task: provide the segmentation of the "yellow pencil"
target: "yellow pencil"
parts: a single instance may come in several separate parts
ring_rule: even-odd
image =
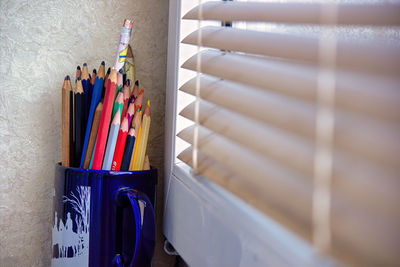
[[[143,170],[143,168],[146,152],[148,138],[151,120],[150,111],[150,102],[148,99],[147,104],[147,105],[144,111],[143,119],[141,127],[140,136],[138,143],[137,150],[134,161],[134,170]]]

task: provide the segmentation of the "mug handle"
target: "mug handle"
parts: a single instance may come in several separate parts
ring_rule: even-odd
[[[145,266],[150,266],[154,251],[155,243],[155,221],[154,210],[151,203],[146,194],[134,189],[128,188],[121,188],[116,195],[116,201],[118,205],[123,207],[127,200],[131,207],[134,215],[134,222],[136,230],[136,239],[135,243],[134,254],[128,267]],[[125,267],[122,254],[117,254],[114,258],[113,265],[117,267]],[[141,213],[139,201],[144,205],[143,218]]]

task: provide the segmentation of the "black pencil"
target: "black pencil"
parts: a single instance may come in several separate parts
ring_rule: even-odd
[[[88,70],[87,65],[85,62],[83,65],[83,68],[81,76],[82,85],[84,94],[83,99],[84,99],[83,104],[83,111],[82,111],[84,115],[84,125],[88,124],[87,123],[87,119],[89,111],[89,107],[90,103],[89,94],[90,76]]]
[[[74,154],[75,152],[74,158],[75,160],[73,164],[74,167],[79,167],[82,152],[84,133],[85,126],[84,121],[85,120],[84,116],[85,114],[83,108],[84,110],[84,95],[81,78],[77,79],[76,89],[74,94],[75,102],[75,110],[74,114],[75,118],[74,122],[75,124],[74,131],[75,129],[75,145]]]
[[[128,133],[126,141],[125,146],[123,157],[120,170],[123,171],[128,171],[130,163],[134,145],[136,137],[134,136],[136,135],[134,127],[131,127]]]

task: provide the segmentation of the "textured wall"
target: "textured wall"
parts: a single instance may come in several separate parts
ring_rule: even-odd
[[[77,65],[87,61],[90,68],[98,68],[101,60],[105,60],[108,68],[113,62],[119,39],[119,33],[124,18],[131,18],[135,21],[132,42],[136,59],[137,75],[145,91],[145,98],[149,97],[152,102],[152,121],[149,154],[152,165],[162,169],[164,137],[164,118],[168,1],[164,0],[137,0],[101,1],[55,0],[51,1],[13,0],[1,0],[0,19],[0,53],[1,57],[0,72],[0,266],[49,266],[49,259],[53,179],[54,173],[54,164],[61,159],[61,88],[63,77],[67,74],[74,76],[74,71]],[[159,220],[161,212],[157,211]]]

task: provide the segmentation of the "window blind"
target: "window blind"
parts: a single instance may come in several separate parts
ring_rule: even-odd
[[[335,34],[338,26],[372,28],[393,27],[399,33],[400,19],[400,4],[386,2],[374,4],[272,3],[219,1],[203,3],[187,13],[182,19],[204,21],[281,23],[291,25],[312,25],[322,28],[319,36],[257,31],[232,27],[205,26],[200,28],[183,39],[182,43],[202,47],[202,51],[188,59],[181,67],[200,74],[184,84],[180,90],[198,98],[179,112],[181,116],[194,122],[192,126],[184,129],[176,136],[193,145],[178,155],[178,159],[195,168],[195,172],[214,181],[315,245],[319,251],[333,256],[343,263],[353,265],[400,265],[398,250],[400,246],[400,208],[400,123],[400,41],[390,42],[384,36],[359,40],[340,39]],[[318,244],[318,222],[328,236],[325,247]],[[328,129],[327,136],[321,135],[320,127]],[[326,125],[331,119],[332,127]]]

